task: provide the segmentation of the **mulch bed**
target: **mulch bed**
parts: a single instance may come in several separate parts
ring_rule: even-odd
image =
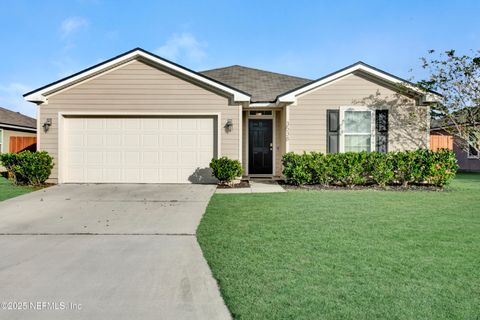
[[[250,187],[249,182],[248,180],[242,180],[238,183],[236,183],[232,185],[220,184],[216,187],[218,188],[221,189],[231,189],[244,188],[248,188]]]
[[[293,185],[279,179],[278,183],[286,190],[342,190],[346,191],[353,190],[351,191],[366,190],[389,191],[399,192],[412,191],[428,191],[441,192],[445,191],[445,188],[435,187],[437,186],[421,185],[409,185],[405,187],[401,185],[392,185],[384,187],[381,187],[377,185],[357,186],[350,187],[340,186],[334,186],[330,185],[326,186],[322,185]]]

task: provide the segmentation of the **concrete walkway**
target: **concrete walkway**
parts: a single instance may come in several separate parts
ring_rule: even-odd
[[[275,180],[265,180],[255,179],[249,181],[250,186],[247,188],[225,189],[221,189],[217,188],[216,193],[230,194],[231,193],[269,193],[286,192]]]
[[[196,228],[215,189],[214,185],[68,185],[56,186],[5,201],[0,203],[0,294],[3,302],[15,302],[28,303],[28,310],[0,310],[0,319],[231,319],[230,314],[225,305],[195,237]],[[44,303],[51,305],[48,310]]]

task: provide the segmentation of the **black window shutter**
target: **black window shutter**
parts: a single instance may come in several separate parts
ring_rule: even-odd
[[[388,152],[388,110],[376,110],[376,151],[386,153],[384,152]]]
[[[339,110],[327,110],[327,153],[338,153],[339,149]]]

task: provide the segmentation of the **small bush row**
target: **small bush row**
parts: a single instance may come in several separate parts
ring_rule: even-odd
[[[391,152],[385,153],[371,152],[324,154],[315,152],[302,154],[288,153],[283,156],[283,173],[289,182],[298,185],[312,184],[329,185],[338,185],[350,187],[375,184],[384,187],[388,185],[402,185],[423,184],[441,187],[448,183],[454,176],[458,167],[454,152],[447,150],[432,151],[424,149],[413,151]]]
[[[212,159],[209,166],[212,170],[213,176],[217,178],[222,184],[228,184],[232,182],[236,177],[241,177],[243,170],[241,163],[237,160],[233,160],[226,157],[222,157],[217,159]]]
[[[24,151],[17,154],[15,153],[10,153],[0,154],[0,162],[6,169],[10,178],[12,179],[15,184],[38,186],[44,184],[50,175],[53,167],[53,159],[46,151],[38,152]]]

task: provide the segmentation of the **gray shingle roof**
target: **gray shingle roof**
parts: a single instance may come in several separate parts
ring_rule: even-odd
[[[252,95],[251,102],[266,102],[275,101],[277,96],[312,81],[312,80],[303,78],[245,67],[237,65],[227,67],[203,71],[200,73],[206,76]]]
[[[19,126],[31,128],[36,128],[36,119],[29,117],[18,112],[13,111],[0,107],[0,128],[2,124]]]

